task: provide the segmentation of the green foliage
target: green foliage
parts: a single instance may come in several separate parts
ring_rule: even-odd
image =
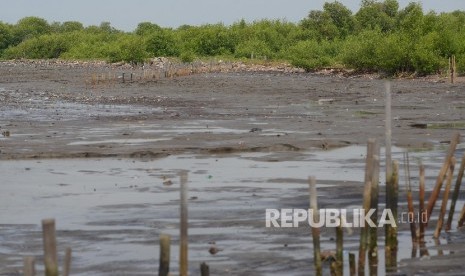
[[[384,2],[380,2],[371,0],[364,0],[359,11],[355,14],[355,20],[357,21],[358,29],[362,30],[369,29],[379,29],[384,32],[388,32],[394,29],[396,24],[396,17],[398,13],[399,3],[395,0],[385,0]]]
[[[14,26],[13,31],[13,44],[16,45],[26,39],[40,36],[41,35],[47,34],[51,32],[51,28],[47,21],[43,19],[36,17],[26,17],[18,21],[18,23]]]
[[[13,37],[12,32],[12,28],[10,25],[0,22],[0,56],[2,52],[2,51],[12,44],[12,39]]]
[[[7,49],[4,53],[4,57],[8,59],[24,58],[33,59],[48,58],[58,58],[63,53],[70,49],[71,41],[64,36],[61,36],[57,34],[49,34],[38,37],[35,37],[24,41],[17,46],[12,48]]]
[[[155,30],[149,33],[145,37],[145,43],[146,51],[153,56],[159,57],[178,56],[180,52],[179,44],[180,44],[175,35],[173,31],[168,29],[161,29]]]
[[[424,13],[421,4],[414,2],[399,10],[399,0],[362,0],[360,9],[354,13],[339,1],[327,1],[320,10],[313,10],[297,24],[281,20],[262,20],[251,22],[241,20],[229,26],[221,24],[210,24],[198,26],[182,25],[176,29],[164,28],[154,23],[148,22],[141,22],[133,32],[123,32],[116,29],[108,22],[103,22],[97,26],[84,26],[79,22],[74,21],[49,23],[43,19],[36,17],[25,17],[13,25],[0,22],[0,58],[29,58],[98,59],[113,62],[143,62],[146,58],[166,56],[176,57],[185,62],[190,62],[198,57],[202,58],[216,56],[236,58],[260,58],[286,60],[297,66],[310,70],[326,67],[343,66],[365,71],[378,71],[393,75],[401,73],[429,74],[446,71],[449,57],[456,54],[458,71],[465,73],[465,11],[437,14],[433,12]]]
[[[139,23],[135,31],[136,34],[142,36],[150,35],[154,33],[158,32],[162,30],[162,28],[156,24],[154,24],[150,22],[141,22],[143,23]]]
[[[378,56],[378,52],[380,48],[383,43],[383,35],[380,29],[374,30],[366,30],[356,35],[350,36],[343,44],[341,54],[341,60],[346,66],[360,70],[366,70],[371,71],[379,69],[380,57]]]
[[[180,56],[181,61],[186,63],[193,62],[195,59],[195,54],[191,51],[183,51]]]
[[[334,59],[338,54],[337,46],[338,42],[323,41],[319,42],[315,40],[307,40],[299,42],[288,50],[286,58],[290,60],[292,65],[302,68],[308,71],[318,69],[329,66],[334,64]]]
[[[138,37],[134,35],[125,35],[119,37],[114,43],[110,43],[109,56],[109,62],[118,62],[120,61],[136,63],[142,62],[148,57],[148,53],[145,50],[145,46],[142,40]]]

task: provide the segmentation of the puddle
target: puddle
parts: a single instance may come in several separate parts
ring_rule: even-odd
[[[155,142],[165,141],[169,141],[171,139],[160,138],[158,139],[113,139],[97,141],[81,141],[69,143],[68,145],[83,145],[104,144],[123,144],[134,145],[138,145],[146,143]]]
[[[104,116],[124,116],[159,113],[162,112],[162,108],[157,108],[129,105],[97,104],[85,104],[65,102],[60,101],[54,102],[40,99],[42,100],[32,100],[17,106],[6,106],[0,107],[3,120],[16,120],[20,121],[25,119],[26,117],[28,121],[64,121],[81,120],[87,118],[94,118]]]
[[[111,275],[110,268],[122,273],[149,273],[157,270],[157,240],[160,233],[172,234],[173,240],[172,252],[178,251],[179,179],[177,175],[180,170],[189,170],[189,187],[190,253],[191,267],[197,269],[198,263],[206,261],[218,275],[227,270],[233,275],[283,275],[282,267],[288,267],[288,273],[303,275],[312,269],[311,239],[307,228],[287,229],[268,229],[264,227],[265,208],[308,208],[307,176],[313,175],[317,178],[323,204],[344,199],[347,208],[361,205],[361,195],[347,197],[346,192],[363,187],[365,147],[354,146],[321,152],[295,153],[251,153],[232,155],[178,155],[148,162],[128,159],[91,159],[0,161],[0,174],[2,178],[0,189],[0,266],[9,271],[20,268],[22,264],[21,255],[41,255],[41,238],[40,219],[56,217],[59,247],[73,246],[73,275]],[[434,180],[444,155],[443,151],[411,152],[410,158],[424,160],[428,180]],[[400,233],[399,259],[409,258],[411,253],[409,232]],[[322,235],[323,249],[333,249],[332,230]],[[207,253],[213,240],[222,251],[213,256]],[[347,236],[346,245],[358,246],[358,235]],[[402,161],[402,149],[395,148],[393,157]],[[177,269],[177,254],[172,253],[173,271]],[[163,185],[165,179],[171,179],[172,185]]]

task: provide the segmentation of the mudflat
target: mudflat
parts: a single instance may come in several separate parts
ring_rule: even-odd
[[[345,77],[339,74],[326,75],[305,73],[251,72],[207,73],[181,77],[139,80],[141,69],[134,76],[134,81],[122,83],[121,78],[109,82],[91,83],[92,76],[114,72],[120,76],[126,71],[126,79],[134,69],[112,69],[102,65],[74,66],[58,64],[53,65],[14,63],[0,63],[0,98],[2,115],[0,125],[2,131],[9,131],[10,137],[1,137],[1,159],[101,156],[156,156],[188,152],[302,150],[313,148],[328,148],[356,144],[365,144],[368,137],[382,138],[384,133],[384,80],[367,77]],[[451,129],[465,130],[465,88],[462,83],[450,84],[439,78],[392,80],[393,108],[393,144],[404,147],[430,147],[437,143],[450,140]]]
[[[182,168],[190,170],[190,264],[192,273],[197,273],[200,262],[207,261],[215,275],[307,275],[312,271],[312,246],[308,227],[293,229],[265,229],[265,208],[308,208],[307,176],[317,175],[322,207],[345,208],[361,206],[364,156],[367,138],[384,138],[385,80],[370,75],[348,76],[341,73],[304,73],[300,72],[235,70],[188,75],[170,78],[147,76],[142,68],[116,67],[107,64],[2,62],[0,68],[0,153],[2,182],[0,266],[5,267],[0,274],[15,275],[21,271],[22,255],[41,256],[40,218],[56,217],[60,247],[72,246],[75,253],[74,272],[78,275],[142,275],[156,271],[158,256],[158,234],[167,233],[173,235],[173,262],[177,262],[178,185],[177,174]],[[413,158],[421,158],[427,166],[430,191],[453,131],[465,131],[465,83],[451,84],[439,77],[424,78],[391,80],[392,94],[394,156],[400,159],[403,150],[411,148]],[[416,259],[415,267],[420,271],[441,272],[460,271],[464,266],[452,257],[449,262],[440,256],[434,267],[425,266],[429,259]],[[454,244],[438,246],[429,241],[434,251],[431,255],[464,254],[458,245],[463,243],[463,235],[459,231],[441,238],[443,243],[452,240]],[[408,226],[404,225],[400,237],[402,242],[400,257],[408,259],[410,255]],[[323,249],[332,251],[334,234],[330,229],[323,232]],[[357,231],[347,239],[347,250],[356,250],[358,238]],[[219,250],[214,256],[208,252],[212,246]],[[459,147],[457,158],[463,153],[463,147]],[[458,206],[464,205],[462,194]]]

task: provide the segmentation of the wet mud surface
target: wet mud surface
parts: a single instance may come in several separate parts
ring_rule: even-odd
[[[0,136],[0,268],[0,275],[19,275],[23,256],[35,255],[40,265],[41,245],[40,219],[56,217],[60,257],[68,245],[73,248],[73,275],[148,275],[158,271],[158,236],[162,233],[172,234],[172,271],[177,272],[179,197],[178,172],[189,169],[189,254],[191,275],[197,274],[200,262],[208,262],[213,275],[309,275],[313,270],[310,228],[265,228],[265,208],[308,208],[307,176],[314,175],[318,178],[320,206],[328,208],[354,208],[361,207],[365,146],[368,137],[382,138],[384,131],[384,80],[333,75],[265,73],[211,73],[168,79],[103,82],[95,85],[89,81],[93,72],[105,72],[105,68],[74,68],[63,66],[36,67],[0,64],[0,130],[6,135]],[[432,79],[393,80],[393,142],[397,146],[395,156],[400,161],[402,151],[410,149],[412,158],[420,158],[427,166],[428,185],[430,190],[444,157],[446,148],[453,131],[465,132],[465,89],[461,83],[453,85]],[[438,246],[429,238],[430,257],[410,260],[411,250],[408,225],[401,225],[399,263],[401,273],[431,273],[457,276],[464,268],[460,260],[464,255],[462,230],[444,234]],[[322,238],[324,250],[334,250],[334,229],[324,229]],[[359,237],[357,230],[345,238],[346,254],[357,250]],[[211,246],[220,249],[214,256],[208,252]],[[463,147],[459,147],[457,159],[463,154]],[[463,206],[463,194],[457,206]],[[419,185],[415,177],[414,188]]]

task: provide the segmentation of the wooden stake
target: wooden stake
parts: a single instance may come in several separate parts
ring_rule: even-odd
[[[181,204],[180,213],[180,219],[181,217],[180,226],[180,276],[188,276],[188,205],[187,190],[187,186],[188,176],[186,171],[182,171],[180,177],[181,186],[180,193]]]
[[[392,103],[391,96],[391,83],[386,81],[385,86],[385,95],[386,99],[385,106],[385,155],[386,161],[385,159],[386,169],[386,183],[388,183],[390,178],[392,175],[392,154],[391,150],[392,144],[391,138],[392,140],[392,114],[391,107]]]
[[[462,227],[464,225],[465,219],[465,203],[464,205],[461,212],[458,224],[458,227]]]
[[[159,276],[168,276],[169,272],[170,258],[170,248],[171,238],[170,236],[165,234],[161,234],[160,237],[160,250],[159,271]]]
[[[36,272],[35,267],[35,258],[33,257],[25,257],[24,260],[24,276],[35,276]]]
[[[53,219],[47,219],[43,220],[42,219],[43,239],[44,253],[45,275],[48,276],[58,276],[57,252],[56,247],[56,241],[55,220]]]
[[[448,172],[446,184],[442,202],[439,216],[437,224],[436,229],[433,236],[434,238],[438,239],[443,226],[443,223],[446,210],[448,201],[449,194],[453,178],[453,174],[456,161],[454,156],[453,158],[452,156],[451,163],[449,173]]]
[[[200,265],[201,275],[202,276],[209,276],[210,274],[209,270],[209,266],[204,262]]]
[[[405,180],[407,188],[407,192],[408,214],[408,220],[410,228],[412,241],[412,245],[413,244],[415,248],[418,241],[416,226],[414,219],[415,214],[414,209],[413,199],[411,186],[410,179],[409,159],[408,152],[404,153],[405,176]]]
[[[453,194],[450,208],[446,227],[445,229],[446,231],[450,231],[455,210],[456,203],[458,199],[459,195],[465,168],[465,153],[462,158],[461,163],[456,182]]]
[[[374,156],[376,140],[374,139],[369,139],[367,146],[367,151],[365,173],[365,185],[363,197],[363,209],[367,213],[371,206],[372,188],[372,184],[374,165]],[[366,256],[366,251],[369,244],[368,235],[369,237],[369,230],[365,220],[364,219],[361,223],[360,236],[360,245],[359,250],[358,271],[359,275],[364,275]]]
[[[343,234],[342,221],[342,217],[340,217],[340,224],[336,229],[336,275],[341,276],[343,275]]]
[[[436,183],[434,189],[429,198],[427,208],[427,222],[428,224],[430,218],[441,189],[447,172],[448,171],[450,166],[451,160],[453,156],[460,139],[460,133],[456,132],[457,133],[454,133],[450,143],[449,149],[444,163],[437,178]]]
[[[385,256],[386,270],[389,271],[397,266],[397,249],[398,245],[397,236],[397,228],[393,227],[389,224],[386,224],[385,227],[386,234],[385,249]],[[393,168],[392,175],[389,179],[389,181],[386,188],[387,200],[386,204],[387,208],[391,210],[394,218],[398,217],[398,192],[399,170],[399,165],[397,161],[393,161]]]
[[[420,164],[420,174],[419,195],[419,206],[420,210],[419,231],[419,238],[420,246],[425,243],[424,239],[426,226],[425,215],[426,215],[425,204],[424,197],[425,199],[425,169],[423,164]]]
[[[361,231],[359,251],[358,270],[358,274],[361,275],[365,275],[366,250],[367,249],[368,241],[368,236],[369,234],[368,227],[365,220],[364,220],[359,223],[361,223],[361,227],[360,231]],[[371,181],[368,181],[365,185],[364,193],[363,208],[366,211],[370,209],[371,183]]]
[[[453,54],[451,58],[449,58],[449,62],[450,74],[451,83],[454,84],[455,82],[456,71],[456,67],[455,54],[454,56]]]
[[[349,253],[349,264],[350,276],[355,276],[356,274],[356,267],[355,258],[355,254],[351,253]]]
[[[63,276],[68,276],[70,275],[71,265],[72,253],[72,249],[68,247],[69,248],[66,248],[65,256],[64,261],[63,272]]]
[[[379,186],[380,167],[379,152],[379,147],[376,142],[375,147],[375,154],[373,157],[373,169],[371,181],[372,183],[371,189],[370,208],[376,211],[371,215],[370,219],[374,222],[375,225],[378,225],[378,208]],[[378,266],[378,246],[377,241],[378,237],[377,233],[378,229],[377,227],[369,227],[369,251],[368,251],[370,270],[370,275],[376,275]]]
[[[319,228],[311,227],[312,233],[314,255],[314,262],[316,274],[317,276],[321,276],[322,274],[321,252],[320,251],[320,232]],[[316,177],[309,177],[308,181],[309,181],[310,204],[310,208],[313,213],[314,222],[320,221],[319,220],[318,205],[317,200]]]

